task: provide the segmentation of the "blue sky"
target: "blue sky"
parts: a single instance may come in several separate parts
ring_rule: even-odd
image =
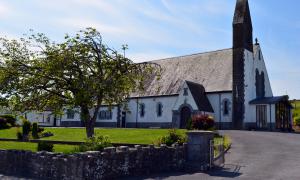
[[[189,54],[232,47],[232,21],[235,4],[235,0],[25,0],[0,0],[0,36],[6,36],[10,38],[20,37],[30,29],[44,33],[53,40],[60,41],[66,32],[70,34],[87,27],[95,27],[102,33],[105,42],[116,49],[120,49],[122,44],[129,44],[127,55],[136,62]],[[249,0],[254,30],[254,37],[258,37],[262,47],[274,95],[282,95],[287,93],[292,98],[300,99],[300,71],[299,67],[300,61],[299,55],[300,47],[300,0],[294,0],[276,1],[272,0]]]

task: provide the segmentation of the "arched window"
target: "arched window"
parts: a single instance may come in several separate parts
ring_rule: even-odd
[[[67,112],[67,119],[74,119],[75,115],[75,111],[71,109],[68,109]]]
[[[258,69],[256,69],[256,83],[255,81],[256,89],[256,94],[257,98],[261,98],[265,97],[265,79],[264,72],[260,72],[262,73],[260,74]]]
[[[157,106],[157,116],[160,117],[162,116],[163,105],[160,103],[158,103]]]
[[[224,99],[223,102],[223,115],[226,115],[224,116],[229,115],[229,100],[228,99]]]
[[[145,104],[140,104],[140,116],[143,117],[145,116]]]

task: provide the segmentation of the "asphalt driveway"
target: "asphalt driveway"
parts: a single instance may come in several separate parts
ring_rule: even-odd
[[[231,131],[223,131],[222,134],[227,134],[232,138],[233,144],[231,149],[226,156],[226,165],[222,168],[211,171],[205,174],[201,173],[186,174],[182,173],[174,173],[155,175],[149,177],[129,178],[130,179],[148,179],[187,180],[220,180],[227,179],[260,180],[300,180],[300,134],[293,134],[269,132]]]

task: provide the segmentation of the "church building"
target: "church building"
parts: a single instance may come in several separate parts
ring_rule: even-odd
[[[217,129],[260,129],[283,130],[290,129],[292,124],[291,107],[288,96],[283,96],[275,97],[273,94],[261,47],[257,40],[253,44],[252,24],[248,0],[237,0],[233,21],[233,43],[232,48],[165,59],[150,62],[158,64],[162,67],[161,79],[154,78],[147,81],[145,91],[141,93],[133,93],[128,100],[126,110],[118,105],[111,107],[102,106],[97,119],[96,127],[142,128],[185,128],[188,120],[195,114],[208,114],[214,117]],[[75,110],[65,110],[65,114],[55,119],[51,112],[52,111],[40,113],[28,112],[25,117],[32,121],[37,121],[42,125],[71,127],[82,126],[80,118],[80,109]]]

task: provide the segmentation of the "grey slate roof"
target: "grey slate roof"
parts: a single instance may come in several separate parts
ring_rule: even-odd
[[[195,101],[197,105],[199,111],[210,112],[212,112],[213,114],[214,111],[208,99],[206,94],[205,89],[202,85],[193,82],[187,81],[186,80],[187,86],[188,86]]]
[[[232,49],[225,49],[211,52],[195,54],[191,55],[176,57],[161,60],[151,61],[153,63],[157,63],[162,67],[162,71],[160,80],[157,80],[157,78],[153,77],[148,80],[145,87],[145,91],[141,93],[133,93],[130,97],[151,96],[158,96],[178,94],[182,87],[185,81],[190,81],[199,84],[203,85],[207,93],[208,92],[232,91]]]

